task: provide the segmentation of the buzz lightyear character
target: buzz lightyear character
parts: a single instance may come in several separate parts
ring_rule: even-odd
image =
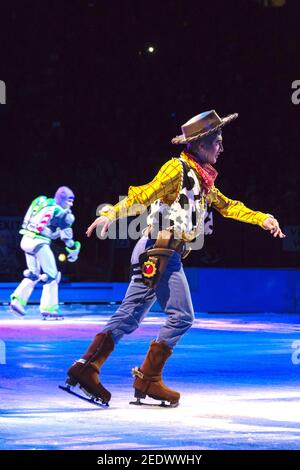
[[[61,276],[57,269],[55,258],[53,253],[50,247],[51,241],[59,238],[64,242],[68,261],[73,263],[77,260],[81,246],[80,242],[73,240],[73,232],[72,228],[75,218],[71,211],[75,196],[71,189],[63,185],[56,192],[54,198],[48,198],[45,196],[39,196],[32,202],[25,216],[20,232],[23,236],[21,240],[21,248],[25,253],[27,268],[23,273],[24,278],[11,296],[10,308],[21,316],[25,316],[25,307],[34,288],[39,281],[44,282],[40,304],[40,311],[44,318],[49,317],[62,318],[58,303],[58,286]]]

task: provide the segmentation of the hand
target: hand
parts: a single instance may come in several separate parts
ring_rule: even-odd
[[[104,236],[112,222],[107,216],[101,216],[97,218],[96,218],[94,222],[89,226],[86,232],[86,234],[89,238],[97,226],[102,224],[103,225],[101,233],[101,237],[105,237]]]
[[[66,250],[68,254],[67,256],[67,260],[70,262],[74,262],[77,261],[79,253],[80,253],[81,245],[82,244],[78,241],[75,241],[73,246],[70,248],[66,246]]]
[[[68,263],[69,262],[73,262],[77,261],[78,257],[78,252],[74,253],[69,253],[67,256]]]
[[[281,230],[281,229],[277,220],[273,217],[268,217],[263,223],[263,228],[266,230],[270,231],[271,234],[275,237],[279,236],[279,238],[285,238],[286,236]]]

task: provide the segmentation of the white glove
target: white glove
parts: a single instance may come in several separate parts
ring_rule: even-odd
[[[67,254],[68,252],[67,258],[69,262],[75,262],[78,258],[79,253],[81,248],[81,245],[79,241],[76,241],[73,248],[70,248],[66,247]]]

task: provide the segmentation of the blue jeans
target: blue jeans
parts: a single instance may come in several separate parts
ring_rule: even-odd
[[[133,270],[133,275],[124,299],[118,309],[108,322],[103,331],[112,331],[112,336],[115,343],[119,341],[124,334],[130,334],[136,329],[147,314],[154,303],[157,300],[167,316],[165,323],[160,329],[158,336],[156,340],[160,342],[163,341],[172,349],[177,343],[186,331],[191,327],[194,317],[194,313],[190,291],[184,271],[182,266],[180,254],[176,252],[172,255],[165,271],[162,276],[156,289],[150,288],[146,286],[141,282],[134,281],[141,279],[141,271],[138,265],[138,261],[139,255],[153,244],[153,241],[143,236],[137,243],[132,254],[131,262]]]

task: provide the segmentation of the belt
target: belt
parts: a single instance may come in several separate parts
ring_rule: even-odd
[[[185,249],[186,242],[182,240],[174,238],[172,230],[166,229],[158,231],[157,235],[160,234],[156,238],[152,236],[154,233],[154,228],[151,224],[144,230],[143,235],[148,237],[150,239],[155,243],[159,237],[161,243],[165,241],[165,247],[171,249],[177,252],[181,255],[182,259],[186,259],[190,252],[192,248]]]

